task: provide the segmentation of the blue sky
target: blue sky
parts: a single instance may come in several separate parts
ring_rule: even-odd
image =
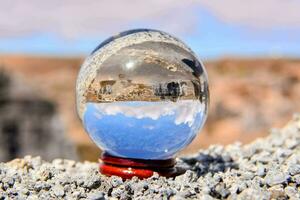
[[[219,58],[228,56],[257,57],[300,57],[300,15],[297,10],[300,6],[299,1],[261,0],[263,1],[254,0],[250,3],[233,0],[217,1],[213,0],[207,1],[200,1],[187,0],[184,4],[179,0],[172,0],[145,2],[130,0],[125,2],[114,0],[94,1],[90,0],[84,1],[77,0],[60,2],[59,0],[54,0],[49,3],[33,0],[25,1],[17,1],[13,4],[6,0],[0,0],[0,49],[0,53],[37,54],[58,56],[66,56],[87,55],[103,40],[115,33],[133,28],[151,28],[163,30],[177,36],[189,45],[203,59]]]

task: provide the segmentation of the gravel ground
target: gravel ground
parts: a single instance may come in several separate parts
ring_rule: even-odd
[[[135,179],[124,181],[118,177],[106,177],[98,173],[98,164],[89,162],[79,163],[74,161],[57,159],[50,163],[44,161],[39,157],[33,157],[28,156],[23,159],[17,159],[7,163],[0,163],[0,200],[9,199],[112,199],[170,199],[174,200],[187,199],[290,199],[300,199],[300,116],[295,116],[293,121],[281,130],[271,130],[271,134],[266,138],[257,140],[250,144],[243,146],[238,143],[226,146],[214,145],[205,150],[201,150],[197,154],[182,158],[178,160],[178,165],[184,166],[190,169],[183,175],[169,179],[155,175],[148,179],[142,180]]]

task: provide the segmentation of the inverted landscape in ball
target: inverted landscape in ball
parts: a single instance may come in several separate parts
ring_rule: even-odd
[[[108,175],[116,175],[128,178],[135,176],[142,178],[150,177],[155,171],[164,176],[173,176],[180,174],[182,170],[175,168],[174,156],[191,142],[199,132],[206,120],[209,95],[207,77],[204,67],[189,47],[175,37],[161,31],[144,29],[138,29],[121,33],[108,39],[99,45],[85,61],[82,66],[79,73],[76,86],[77,110],[85,129],[92,139],[104,152],[99,171]]]

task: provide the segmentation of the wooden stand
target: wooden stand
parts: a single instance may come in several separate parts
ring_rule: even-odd
[[[175,167],[176,162],[175,159],[161,160],[146,160],[138,159],[122,158],[109,155],[104,153],[99,160],[100,162],[99,171],[103,174],[109,176],[115,175],[121,177],[125,179],[130,179],[135,176],[141,179],[147,178],[152,176],[154,172],[157,172],[159,175],[167,177],[174,177],[182,174],[186,171],[183,168]]]

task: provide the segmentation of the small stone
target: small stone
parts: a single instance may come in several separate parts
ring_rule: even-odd
[[[85,187],[89,189],[93,189],[99,187],[101,183],[101,180],[99,175],[98,172],[90,174],[87,178],[86,176],[86,179],[84,181],[83,187]]]
[[[214,198],[209,195],[205,194],[206,195],[202,195],[197,199],[206,200],[214,200]]]
[[[268,172],[265,178],[266,178],[266,183],[271,186],[278,184],[286,183],[289,177],[290,176],[286,174],[281,172],[277,172],[271,171],[269,174]]]
[[[41,182],[37,182],[34,187],[34,189],[36,192],[40,192],[38,191],[42,190],[43,186]]]
[[[292,179],[296,184],[300,185],[300,174],[298,174],[294,176],[293,175]]]
[[[224,183],[220,183],[215,187],[215,191],[223,198],[226,198],[230,195],[230,191],[226,188]]]
[[[243,199],[264,200],[269,200],[271,196],[269,192],[263,190],[259,190],[251,188],[248,188],[244,190],[239,194],[237,199]]]
[[[96,193],[92,193],[87,196],[87,199],[90,200],[105,200],[105,196],[103,192],[94,192]]]
[[[245,172],[244,172],[243,176],[243,180],[249,180],[253,179],[254,175],[252,172],[247,171]]]
[[[287,198],[282,185],[276,185],[268,189],[269,190],[271,194],[271,198],[274,199],[285,199]]]
[[[111,178],[111,183],[113,187],[117,187],[123,183],[123,181],[121,177],[113,176]]]
[[[52,162],[54,166],[58,166],[63,164],[63,160],[61,159],[54,159]]]
[[[177,194],[177,195],[171,197],[170,200],[185,200],[185,198]]]
[[[293,152],[295,153],[289,157],[286,161],[287,164],[290,165],[295,165],[300,164],[300,152],[296,151],[297,152]]]
[[[271,159],[271,154],[269,152],[263,151],[265,152],[262,152],[256,155],[252,155],[254,156],[250,159],[256,162],[260,162],[264,164],[266,164],[270,162],[272,158]]]
[[[264,177],[266,174],[266,168],[265,167],[260,165],[257,169],[257,170],[256,174],[261,177]]]
[[[27,200],[39,200],[39,197],[36,195],[30,195],[32,196],[28,196]]]
[[[30,193],[28,189],[24,187],[22,188],[20,188],[20,193],[25,195],[29,195]]]
[[[243,151],[243,156],[246,158],[250,158],[255,154],[257,150],[256,149],[251,147],[252,146],[247,146]]]
[[[300,174],[300,165],[293,165],[289,167],[288,170],[289,174],[293,176],[297,174]]]
[[[285,146],[290,149],[293,149],[298,146],[300,142],[297,140],[291,139],[287,139],[285,142]]]
[[[284,189],[285,193],[289,196],[287,197],[293,198],[291,197],[296,197],[297,195],[297,191],[294,187],[288,186]]]
[[[65,193],[64,190],[64,188],[60,185],[55,185],[52,189],[54,193],[57,197],[63,197]]]

